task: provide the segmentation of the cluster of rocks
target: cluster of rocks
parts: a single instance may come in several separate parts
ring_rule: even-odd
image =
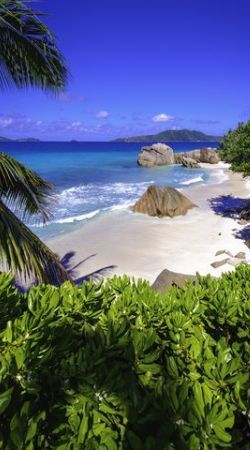
[[[215,261],[210,265],[214,268],[217,268],[222,266],[226,264],[228,264],[234,267],[242,263],[248,264],[250,262],[246,260],[246,253],[244,252],[238,252],[237,254],[233,255],[230,251],[226,250],[220,250],[216,252],[215,256],[226,255],[227,255],[227,257],[222,259],[222,260]]]
[[[154,282],[151,287],[155,290],[160,292],[165,293],[167,289],[171,286],[183,287],[187,281],[191,281],[194,285],[198,283],[198,279],[196,275],[191,275],[174,272],[167,269],[164,269],[158,276]],[[230,252],[226,250],[219,250],[214,256],[219,256],[225,254],[229,257],[223,259],[219,261],[216,261],[210,265],[215,268],[220,267],[225,264],[229,264],[235,267],[240,264],[244,263],[249,265],[250,261],[246,261],[246,256],[245,252],[238,252],[235,256]]]
[[[155,185],[151,185],[131,209],[135,212],[146,214],[150,216],[164,217],[165,216],[172,217],[180,215],[185,215],[189,209],[197,206],[190,201],[187,197],[177,190],[173,188],[168,186],[162,187]]]
[[[205,147],[205,148],[198,149],[187,152],[184,152],[175,154],[175,162],[178,163],[183,164],[183,158],[190,158],[196,162],[197,163],[201,163],[216,164],[220,161],[220,157],[218,153],[215,149],[209,147]]]
[[[137,160],[138,164],[144,167],[151,167],[164,165],[181,164],[186,167],[191,168],[195,168],[199,167],[199,163],[217,164],[220,160],[219,154],[215,149],[208,147],[194,150],[187,152],[178,153],[174,153],[173,149],[169,146],[161,143],[157,143],[150,146],[142,147]]]

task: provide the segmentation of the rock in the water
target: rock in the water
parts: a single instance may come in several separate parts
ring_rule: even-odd
[[[189,275],[178,273],[173,272],[166,269],[159,274],[159,275],[156,279],[151,287],[155,290],[160,292],[165,293],[166,291],[169,287],[174,285],[179,287],[183,287],[188,280],[193,282],[194,283],[198,282],[197,281],[197,277],[193,275]]]
[[[142,147],[142,148],[138,156],[138,160],[137,161],[139,165],[146,167],[152,167],[162,165],[169,165],[174,164],[174,153],[172,148],[166,145],[161,143],[156,143],[158,144],[153,144],[152,146]]]
[[[175,163],[178,164],[182,164],[182,161],[183,157],[186,158],[190,158],[196,161],[196,163],[204,163],[215,164],[219,162],[220,161],[220,157],[218,153],[215,149],[207,147],[205,148],[197,149],[190,151],[186,152],[178,153],[175,154]]]
[[[186,157],[182,155],[184,155],[183,152],[179,152],[181,153],[174,153],[174,160],[175,164],[182,164],[182,161],[183,157]]]
[[[246,259],[246,253],[244,252],[239,252],[233,257],[235,258],[242,259]]]
[[[227,252],[225,251],[227,250],[218,250],[215,254],[215,256],[219,256]]]
[[[133,207],[132,211],[154,216],[162,217],[167,216],[172,217],[180,215],[185,215],[190,208],[197,207],[188,198],[174,188],[166,186],[167,187],[161,187],[154,185],[150,185],[146,191]]]
[[[221,256],[219,255],[225,254],[231,257],[234,257],[234,255],[232,254],[233,253],[227,250],[218,250],[215,254],[215,256]]]
[[[183,155],[182,160],[182,164],[184,167],[191,168],[198,168],[200,167],[198,163],[195,159],[188,157],[184,157]]]
[[[218,261],[216,261],[212,263],[211,264],[212,267],[215,268],[222,267],[220,266],[224,265],[230,261],[230,258],[228,258]]]

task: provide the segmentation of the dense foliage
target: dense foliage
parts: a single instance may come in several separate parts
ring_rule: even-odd
[[[250,317],[250,267],[241,265],[234,273],[223,275],[221,279],[201,278],[198,286],[187,284],[184,289],[172,288],[164,295],[154,292],[144,280],[137,283],[127,277],[110,279],[104,284],[84,283],[80,288],[67,282],[58,288],[44,285],[35,286],[26,294],[19,293],[12,284],[11,276],[4,274],[0,275],[0,443],[0,447],[6,450],[17,449],[22,450],[52,449],[65,450],[82,449],[115,450],[120,449],[143,450],[249,449],[250,392],[249,371],[250,349],[249,335]]]
[[[220,144],[220,148],[222,151],[223,159],[228,162],[232,164],[232,169],[235,171],[239,171],[244,173],[244,175],[250,175],[250,121],[244,123],[240,123],[238,127],[234,131],[230,130],[224,137]]]

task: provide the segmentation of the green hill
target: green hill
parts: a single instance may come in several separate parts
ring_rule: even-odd
[[[115,140],[115,142],[154,142],[158,141],[173,142],[212,142],[219,141],[223,138],[219,136],[214,136],[208,135],[200,131],[184,129],[179,130],[168,130],[155,134],[141,136],[137,136],[121,138]]]

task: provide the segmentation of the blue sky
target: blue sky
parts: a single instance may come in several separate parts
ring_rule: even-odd
[[[249,24],[250,0],[70,0],[44,0],[35,4],[36,8],[48,14],[45,20],[57,36],[57,43],[65,56],[71,75],[66,92],[57,98],[35,90],[12,90],[1,92],[0,117],[0,135],[10,137],[36,137],[46,140],[109,140],[116,137],[151,133],[169,129],[187,128],[200,130],[212,134],[222,134],[250,116],[250,59],[249,55],[250,29]]]

